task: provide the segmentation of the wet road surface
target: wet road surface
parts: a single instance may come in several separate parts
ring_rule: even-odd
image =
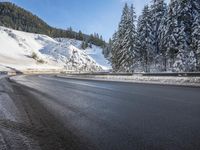
[[[8,130],[16,130],[24,135],[32,138],[38,142],[42,149],[77,149],[85,150],[89,149],[94,150],[200,150],[200,89],[187,87],[128,83],[116,82],[93,81],[87,80],[58,78],[53,76],[41,76],[18,76],[9,81],[13,90],[11,95],[20,111],[23,123],[17,124],[4,121],[0,121],[0,126]]]

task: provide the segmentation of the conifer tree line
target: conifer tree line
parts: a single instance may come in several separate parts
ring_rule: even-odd
[[[200,71],[200,0],[171,0],[168,6],[164,0],[153,0],[150,6],[148,5],[144,6],[142,13],[136,21],[136,14],[133,5],[129,6],[125,4],[119,25],[118,30],[114,33],[112,38],[109,42],[107,50],[104,51],[109,58],[111,62],[114,71],[117,72],[177,72],[191,72]]]

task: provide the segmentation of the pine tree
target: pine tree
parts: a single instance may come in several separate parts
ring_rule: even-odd
[[[193,0],[186,0],[182,1],[178,1],[179,5],[179,8],[177,12],[178,13],[177,18],[176,17],[178,23],[179,29],[178,35],[180,36],[176,39],[178,39],[178,43],[179,49],[178,54],[176,58],[176,61],[180,61],[180,55],[181,53],[183,66],[178,69],[181,71],[187,72],[190,71],[194,71],[194,68],[196,68],[196,65],[197,61],[190,61],[193,60],[197,60],[195,57],[195,55],[193,55],[196,51],[194,52],[195,48],[194,50],[192,46],[193,41],[192,43],[193,35],[192,37],[193,28],[192,28],[195,21],[194,10],[195,10],[197,5],[195,4]],[[190,58],[193,56],[194,56],[194,58]],[[198,9],[197,11],[199,11]],[[175,63],[176,65],[176,62]]]
[[[134,64],[136,64],[138,55],[136,44],[137,33],[136,30],[135,23],[136,17],[133,5],[132,5],[130,9],[126,3],[125,5],[119,25],[118,31],[114,34],[112,42],[113,46],[112,47],[112,62],[116,63],[114,65],[115,70],[121,72],[132,72],[134,69]]]
[[[199,41],[197,37],[199,36],[198,35],[194,33],[198,30],[198,27],[194,24],[199,24],[195,21],[196,19],[194,18],[198,18],[196,14],[198,13],[199,9],[196,9],[198,5],[194,3],[196,1],[190,0],[171,0],[168,11],[167,15],[164,19],[161,24],[160,33],[160,38],[159,45],[160,49],[164,52],[164,49],[167,49],[165,56],[169,58],[170,68],[174,68],[175,71],[192,71],[196,70],[197,58],[197,52],[198,54],[197,48],[198,43],[194,41]],[[193,40],[196,39],[197,38],[197,40]],[[163,52],[162,55],[164,54]]]
[[[192,0],[192,5],[193,17],[192,32],[192,48],[194,51],[195,56],[196,60],[196,64],[197,66],[196,70],[199,71],[200,71],[200,1],[198,0]]]
[[[172,0],[167,8],[163,0],[154,0],[154,2],[150,9],[146,6],[138,20],[137,29],[136,33],[134,21],[135,19],[133,5],[130,9],[126,3],[125,7],[124,7],[120,23],[117,32],[113,36],[112,40],[111,53],[111,60],[114,71],[129,72],[134,70],[130,69],[136,69],[135,65],[139,58],[144,71],[149,72],[154,71],[150,69],[155,62],[156,68],[160,71],[173,71],[182,72],[195,71],[200,70],[200,0]],[[157,60],[157,62],[153,61]]]
[[[178,44],[177,42],[178,51],[177,55],[175,59],[175,62],[173,66],[174,71],[180,72],[184,72],[189,71],[189,57],[190,51],[191,51],[186,39],[187,35],[185,31],[185,27],[184,22],[181,21],[179,26],[179,30],[177,38]]]
[[[89,47],[89,44],[87,40],[83,40],[81,44],[81,49],[85,50],[86,49]]]
[[[168,32],[167,25],[168,21],[167,23],[168,19],[167,21],[168,14],[166,13],[169,11],[166,11],[161,21],[160,26],[158,30],[158,36],[159,42],[158,40],[159,52],[160,50],[158,57],[160,58],[156,61],[160,62],[160,67],[158,69],[161,71],[167,71],[168,65],[167,67],[168,63],[168,60],[169,58],[167,54],[167,49],[168,49],[167,45],[168,39],[167,39],[169,35]]]
[[[158,39],[159,32],[159,28],[162,20],[166,11],[166,2],[165,4],[164,0],[153,0],[153,3],[151,7],[151,12],[150,10],[151,16],[149,17],[151,17],[152,33],[151,33],[153,36],[153,45],[155,53],[155,56],[160,53],[159,44],[159,37]]]
[[[167,14],[166,15],[161,22],[160,31],[159,46],[161,50],[162,56],[164,59],[164,66],[170,68],[172,68],[175,61],[175,58],[178,53],[179,49],[180,46],[177,45],[181,42],[178,41],[179,38],[180,28],[178,24],[178,20],[177,20],[179,13],[178,15],[179,4],[177,0],[171,0],[171,2],[168,8]],[[167,70],[167,68],[164,69]]]
[[[120,46],[118,35],[118,32],[116,32],[113,34],[112,41],[111,52],[111,56],[110,60],[112,65],[113,71],[116,72],[118,71],[120,66],[119,65],[118,58],[119,60],[119,55],[118,54]]]
[[[130,72],[134,71],[134,68],[137,63],[138,53],[137,46],[136,48],[137,34],[136,28],[135,26],[136,16],[133,5],[132,4],[128,14],[126,24],[125,23],[126,29],[125,27],[126,31],[125,34],[123,38],[123,45],[121,53],[123,57],[121,57],[122,61],[122,65],[125,72]]]
[[[82,41],[81,45],[81,49],[85,49],[85,41]]]
[[[132,58],[130,58],[132,61],[131,71],[134,71],[135,67],[139,67],[136,65],[138,65],[139,51],[137,45],[138,39],[138,35],[137,30],[135,25],[137,16],[136,17],[135,8],[134,9],[133,5],[132,3],[130,10],[130,20],[129,29],[130,27],[129,31],[130,29],[129,37],[130,41],[129,39],[129,50],[131,51],[132,55],[131,54]]]
[[[117,52],[115,53],[117,53],[118,61],[118,65],[119,69],[118,71],[124,72],[126,71],[125,64],[124,66],[126,60],[125,47],[126,41],[124,41],[124,38],[126,35],[128,27],[129,15],[129,8],[127,2],[124,7],[120,23],[119,24],[118,35],[117,33],[118,37],[117,36],[120,46],[119,44],[119,48]]]
[[[77,38],[79,40],[83,40],[84,38],[83,33],[79,30]]]
[[[123,10],[120,23],[119,24],[118,30],[113,36],[112,56],[113,69],[116,71],[125,72],[127,68],[125,68],[126,66],[126,57],[127,57],[125,53],[125,44],[126,44],[124,39],[126,36],[128,27],[129,15],[129,8],[127,3],[126,3],[123,9]]]
[[[152,33],[152,27],[150,17],[150,11],[148,6],[145,6],[143,10],[142,15],[139,17],[137,30],[138,32],[138,45],[140,56],[141,65],[142,65],[144,71],[146,72],[150,72],[150,65],[153,59],[154,53],[152,45],[153,41]]]
[[[110,37],[108,44],[107,43],[104,49],[103,48],[103,53],[104,57],[108,59],[109,61],[111,57],[111,54],[112,44],[112,40]]]

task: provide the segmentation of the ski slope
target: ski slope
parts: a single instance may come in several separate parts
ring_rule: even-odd
[[[7,28],[0,26],[0,70],[17,70],[21,71],[30,70],[59,69],[64,70],[71,70],[81,72],[91,72],[102,71],[106,67],[102,65],[105,59],[100,55],[100,57],[94,56],[87,51],[84,51],[75,46],[78,46],[67,42],[60,42],[56,40],[45,35],[38,34],[28,33]],[[101,53],[102,49],[101,51],[99,47],[99,53]],[[66,41],[70,41],[68,38]],[[79,43],[80,41],[76,42]],[[72,40],[75,41],[77,40]]]

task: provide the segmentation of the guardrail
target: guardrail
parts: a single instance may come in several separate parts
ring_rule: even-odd
[[[178,77],[200,77],[200,72],[192,73],[194,72],[178,73],[120,73],[104,72],[99,72],[97,73],[70,73],[70,75],[105,75],[122,76],[131,76],[135,75],[144,76],[161,76],[165,77],[169,76]],[[39,72],[30,70],[26,72],[24,72],[25,74],[42,73],[58,73],[62,72],[60,70],[58,71],[53,70],[47,71],[37,71]],[[4,71],[0,71],[0,75],[18,74],[24,74],[21,72],[12,72]]]
[[[98,75],[114,75],[127,76],[132,76],[134,74],[130,73],[93,73],[91,74]]]
[[[131,73],[111,73],[105,72],[102,72],[98,73],[73,73],[69,75],[110,75],[123,76],[130,76],[134,75]]]
[[[200,77],[200,72],[195,73],[189,72],[185,72],[187,73],[144,73],[141,75],[146,76],[171,76],[186,77]]]
[[[200,77],[200,72],[194,73],[190,72],[182,73],[112,73],[104,72],[101,72],[97,73],[88,73],[70,74],[71,75],[107,75],[122,76],[131,76],[135,75],[146,76],[163,76],[164,78],[164,76],[168,77],[166,76],[183,77]]]

